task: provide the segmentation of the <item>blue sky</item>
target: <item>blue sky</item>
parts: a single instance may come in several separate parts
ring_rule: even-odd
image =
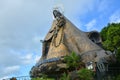
[[[0,0],[0,79],[9,77],[14,76],[18,76],[29,75],[29,71],[30,69],[36,62],[40,57],[41,55],[42,43],[41,45],[40,40],[44,39],[45,36],[51,26],[53,18],[52,12],[53,8],[58,7],[60,8],[64,15],[80,29],[84,31],[88,31],[95,30],[99,31],[105,26],[109,23],[115,22],[116,23],[120,22],[120,9],[119,4],[120,6],[120,0]]]

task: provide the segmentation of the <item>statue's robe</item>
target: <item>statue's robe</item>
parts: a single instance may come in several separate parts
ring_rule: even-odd
[[[54,36],[54,31],[57,25],[56,26],[57,22],[58,21],[54,20],[51,28],[46,36],[44,40],[46,43],[47,44],[48,42],[48,45],[44,45],[43,48],[43,52],[42,57],[44,57],[44,59],[57,58],[63,56],[69,55],[71,52],[75,52],[77,54],[83,56],[81,55],[85,55],[82,57],[86,59],[82,60],[85,62],[95,59],[96,55],[97,57],[97,59],[93,61],[98,61],[99,59],[100,58],[108,55],[105,54],[105,51],[100,47],[89,39],[87,35],[85,34],[86,33],[80,30],[65,17],[64,17],[66,21],[66,24],[58,29],[57,37],[55,39]],[[44,52],[46,51],[45,47],[48,46],[47,53]]]

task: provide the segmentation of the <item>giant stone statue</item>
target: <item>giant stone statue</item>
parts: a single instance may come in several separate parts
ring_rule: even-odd
[[[63,61],[64,56],[69,55],[73,50],[77,55],[81,56],[82,60],[82,61],[85,65],[85,67],[89,68],[93,68],[97,67],[100,72],[105,72],[107,69],[106,63],[107,65],[110,61],[114,61],[115,60],[113,54],[109,51],[105,51],[102,47],[100,34],[96,31],[86,32],[84,32],[80,30],[73,24],[61,13],[57,10],[54,10],[53,13],[55,20],[54,20],[51,28],[47,34],[43,42],[42,41],[43,45],[42,50],[42,55],[40,59],[36,64],[30,71],[31,77],[37,77],[41,75],[42,74],[46,74],[50,76],[54,76],[58,74],[59,75],[65,68]],[[91,66],[93,67],[90,67]]]

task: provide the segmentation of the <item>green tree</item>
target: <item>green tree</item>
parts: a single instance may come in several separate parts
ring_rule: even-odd
[[[120,62],[120,47],[119,47],[116,54],[116,59],[117,57],[118,62]]]
[[[109,24],[105,27],[102,29],[100,33],[103,41],[103,48],[109,50],[113,52],[115,49],[117,53],[117,55],[116,53],[117,57],[120,57],[120,51],[119,53],[120,45],[120,23],[112,23],[110,24]],[[120,60],[120,58],[116,58],[118,59],[119,62]]]
[[[63,73],[61,77],[60,76],[60,80],[70,80],[70,78],[69,74]]]
[[[118,75],[115,80],[120,80],[120,75]]]
[[[106,35],[107,37],[107,32],[109,27],[104,27],[100,33],[103,41],[105,41],[107,39]],[[108,25],[109,25],[109,24],[108,23]]]
[[[48,78],[33,78],[30,80],[54,80],[56,79]]]
[[[107,50],[109,50],[113,52],[114,52],[115,50],[116,54],[117,63],[110,65],[111,66],[119,67],[120,63],[120,23],[110,23],[112,24],[108,24],[105,28],[104,27],[100,33],[103,41],[103,48]],[[116,75],[118,76],[115,76],[113,80],[120,80],[120,75]]]
[[[43,74],[42,73],[42,77],[31,78],[33,79],[30,80],[55,80],[55,79],[47,77],[47,75]]]
[[[77,70],[78,67],[83,64],[81,61],[80,55],[79,57],[75,52],[73,52],[69,55],[64,57],[64,61],[66,62],[67,66],[67,68],[75,68]]]
[[[69,73],[66,74],[65,72],[61,77],[60,80],[72,80],[70,79],[74,77],[75,79],[76,80],[93,80],[93,72],[92,71],[85,68],[84,69],[84,64],[81,60],[81,57],[79,56],[74,52],[73,52],[69,55],[64,57],[65,62],[66,62],[68,70],[69,68],[71,68],[69,69],[74,68],[75,71],[73,71]],[[76,73],[76,75],[71,75],[74,73]],[[78,69],[79,67],[79,71]],[[86,78],[86,76],[87,76],[87,77]]]
[[[85,68],[83,68],[78,71],[78,75],[80,80],[93,80],[93,77],[94,75],[92,71]]]

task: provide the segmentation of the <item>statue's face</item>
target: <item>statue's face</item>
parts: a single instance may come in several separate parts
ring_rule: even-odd
[[[55,17],[60,17],[62,15],[58,10],[54,10],[53,13],[54,17],[57,18]]]

